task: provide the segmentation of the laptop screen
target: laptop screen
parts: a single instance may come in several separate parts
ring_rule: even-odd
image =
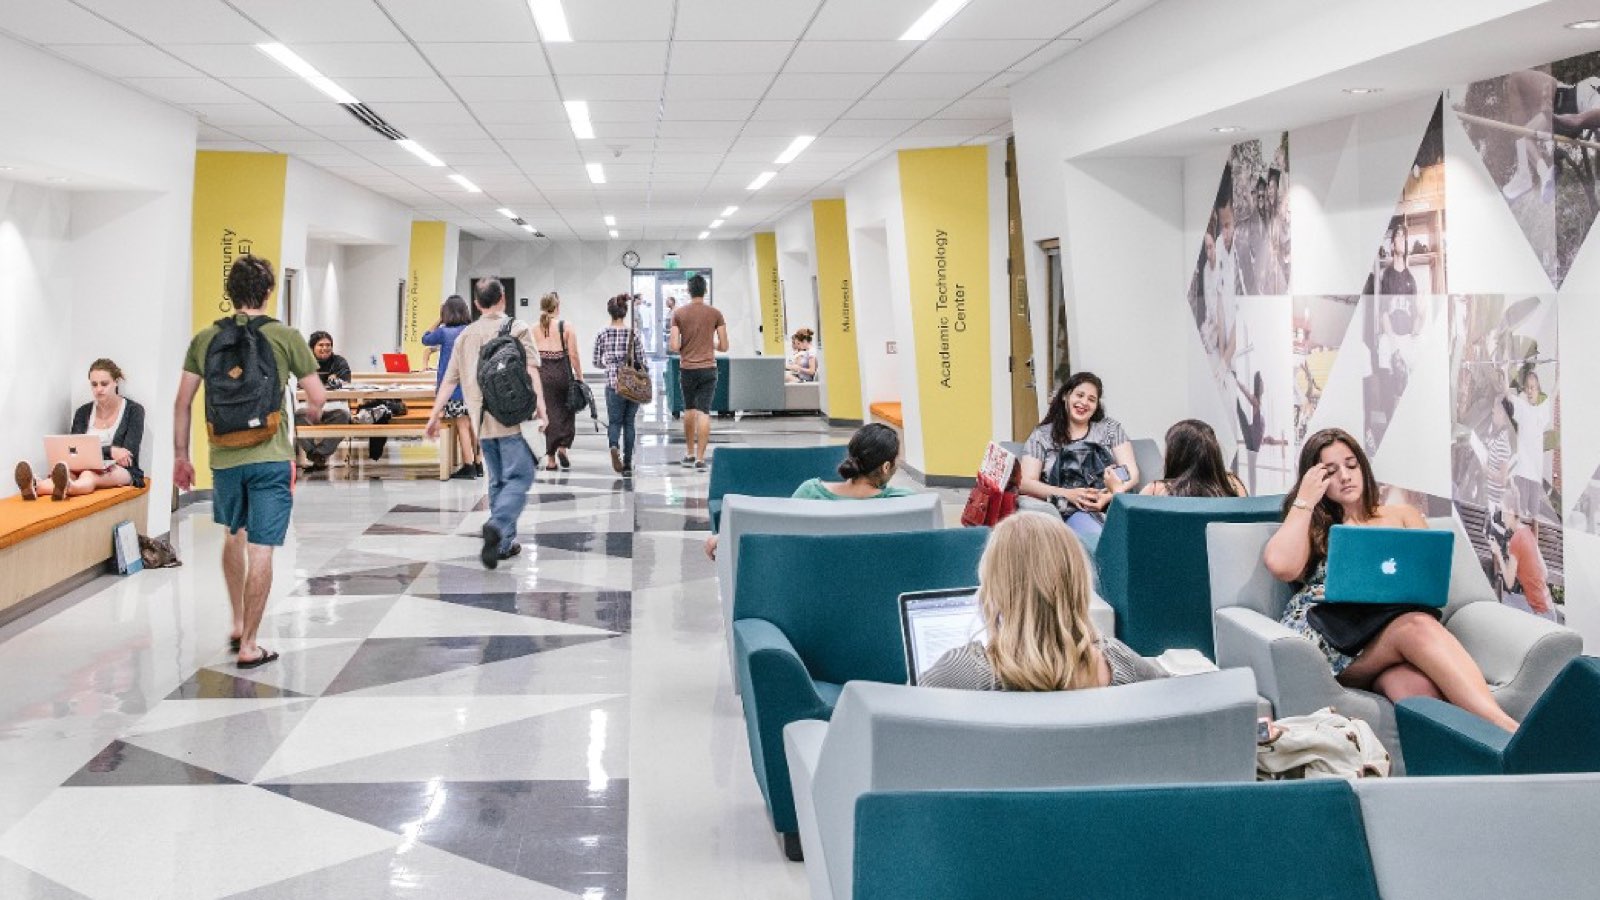
[[[908,684],[916,685],[923,674],[948,651],[984,638],[986,633],[978,601],[976,587],[952,590],[916,592],[900,595],[902,622],[909,673]]]

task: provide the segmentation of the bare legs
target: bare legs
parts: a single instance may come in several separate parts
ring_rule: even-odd
[[[460,416],[455,421],[455,429],[461,452],[461,459],[464,464],[475,464],[479,462],[475,435],[470,416]]]
[[[697,412],[698,444],[698,453],[694,456],[698,462],[703,462],[707,456],[711,423],[711,417],[708,412]]]
[[[686,449],[685,456],[697,461],[704,461],[709,440],[710,426],[710,418],[708,413],[697,410],[684,410],[683,415],[683,423]]]
[[[66,492],[68,496],[79,496],[88,494],[100,489],[128,486],[132,483],[131,474],[119,466],[104,472],[85,471],[80,473],[69,481]],[[50,481],[40,480],[40,492],[48,492],[51,486]]]
[[[240,639],[239,657],[242,662],[258,658],[264,651],[257,646],[256,639],[272,584],[272,567],[273,547],[249,544],[247,532],[241,530],[227,535],[223,549],[223,569],[233,616],[231,636]]]
[[[1438,620],[1424,613],[1409,613],[1394,620],[1383,631],[1339,677],[1341,683],[1354,687],[1375,687],[1394,699],[1385,688],[1392,688],[1407,696],[1428,695],[1422,680],[1431,683],[1439,696],[1509,731],[1516,731],[1517,723],[1499,708],[1474,660]]]

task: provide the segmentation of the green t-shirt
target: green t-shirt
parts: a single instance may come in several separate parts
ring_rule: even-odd
[[[908,489],[891,486],[886,486],[878,493],[870,497],[862,498],[851,498],[836,494],[826,488],[821,478],[813,478],[801,484],[791,496],[796,499],[831,500],[876,499],[884,499],[914,495],[916,492]]]
[[[291,375],[297,380],[317,372],[317,364],[308,344],[298,331],[277,321],[261,326],[260,333],[270,342],[277,364],[280,393],[286,388]],[[278,432],[272,439],[252,447],[237,449],[210,447],[210,466],[213,470],[232,468],[255,463],[293,461],[295,456],[290,436],[291,406],[286,406],[281,417]],[[183,370],[203,377],[205,358],[211,342],[220,329],[212,324],[194,336],[184,359]],[[249,318],[240,313],[234,318],[243,325]]]

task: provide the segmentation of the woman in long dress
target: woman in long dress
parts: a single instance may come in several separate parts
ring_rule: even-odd
[[[534,332],[534,341],[540,357],[540,374],[548,416],[548,423],[544,432],[546,444],[546,470],[570,469],[568,450],[572,445],[575,434],[575,411],[567,405],[568,390],[573,378],[582,378],[578,334],[560,318],[560,297],[553,291],[541,297],[539,323]]]

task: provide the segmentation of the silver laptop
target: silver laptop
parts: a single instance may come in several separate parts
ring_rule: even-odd
[[[44,439],[46,456],[51,470],[59,463],[65,463],[69,471],[75,474],[84,471],[104,471],[110,464],[105,458],[99,438],[92,435],[71,435],[48,435]]]
[[[976,587],[903,593],[899,597],[902,628],[908,668],[908,684],[916,686],[924,673],[948,651],[985,638],[986,630],[978,600]]]

